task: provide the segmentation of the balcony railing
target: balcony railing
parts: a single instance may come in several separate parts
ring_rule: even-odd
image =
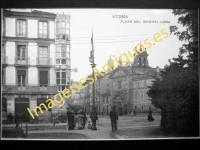
[[[4,57],[3,58],[2,56],[1,61],[3,65],[5,64],[8,64],[8,56]]]
[[[46,66],[51,66],[52,64],[52,58],[40,57],[35,58],[37,59],[37,65]]]
[[[28,57],[15,57],[15,64],[18,65],[29,65],[30,63],[30,58]]]
[[[47,91],[48,84],[40,84],[40,91]]]

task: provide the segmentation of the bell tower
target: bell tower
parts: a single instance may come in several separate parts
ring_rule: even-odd
[[[149,67],[148,59],[148,55],[146,51],[146,47],[145,50],[145,51],[141,53],[138,52],[139,55],[135,58],[133,63],[133,67]],[[141,48],[140,49],[141,51]]]

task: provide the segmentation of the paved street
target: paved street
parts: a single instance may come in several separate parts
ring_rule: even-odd
[[[67,124],[65,123],[60,123],[53,126],[53,124],[29,124],[28,127],[28,139],[61,139],[81,139],[79,140],[86,139],[94,140],[101,139],[116,139],[149,138],[170,138],[177,137],[172,135],[167,134],[160,130],[160,115],[153,115],[154,119],[156,119],[152,122],[149,122],[146,115],[138,115],[136,116],[119,116],[118,126],[118,130],[114,132],[111,131],[110,120],[108,116],[98,116],[99,118],[99,123],[97,120],[97,128],[100,130],[93,131],[88,129],[80,130],[67,130]]]
[[[118,130],[113,132],[111,130],[111,125],[110,121],[109,116],[97,116],[99,117],[99,121],[97,121],[97,126],[98,130],[94,131],[90,130],[91,129],[77,130],[68,130],[67,127],[67,123],[60,123],[55,125],[54,127],[52,123],[40,124],[28,124],[28,134],[27,139],[60,139],[75,140],[73,139],[81,140],[88,139],[92,140],[103,139],[125,139],[146,138],[175,138],[176,136],[165,133],[160,129],[160,122],[161,116],[159,115],[153,115],[154,119],[156,119],[152,122],[147,121],[147,115],[138,115],[136,116],[119,116],[118,126]],[[25,131],[25,124],[23,124],[23,128]],[[87,118],[90,120],[88,115]]]

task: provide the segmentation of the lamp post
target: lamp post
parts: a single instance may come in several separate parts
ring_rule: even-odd
[[[92,105],[92,110],[91,114],[92,124],[92,130],[97,130],[96,125],[96,121],[97,115],[95,107],[95,83],[93,83],[93,87],[92,94],[93,92]],[[94,62],[94,51],[93,36],[93,29],[92,32],[92,36],[91,40],[92,50],[90,52],[90,57],[89,59],[92,64],[91,63],[92,69],[92,74],[94,80],[94,73],[93,68],[94,68],[96,64]]]

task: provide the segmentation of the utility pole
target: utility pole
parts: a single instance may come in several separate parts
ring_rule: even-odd
[[[92,32],[92,36],[91,40],[92,50],[90,52],[90,58],[89,59],[92,64],[91,63],[92,69],[92,74],[94,80],[94,73],[93,68],[94,68],[96,64],[94,62],[94,51],[93,36],[93,29]],[[96,117],[95,118],[97,117],[97,114],[94,112],[96,112],[95,107],[95,81],[93,84],[93,91],[92,106],[92,114],[96,114]],[[97,130],[96,125],[96,119],[94,119],[92,119],[92,130]]]

